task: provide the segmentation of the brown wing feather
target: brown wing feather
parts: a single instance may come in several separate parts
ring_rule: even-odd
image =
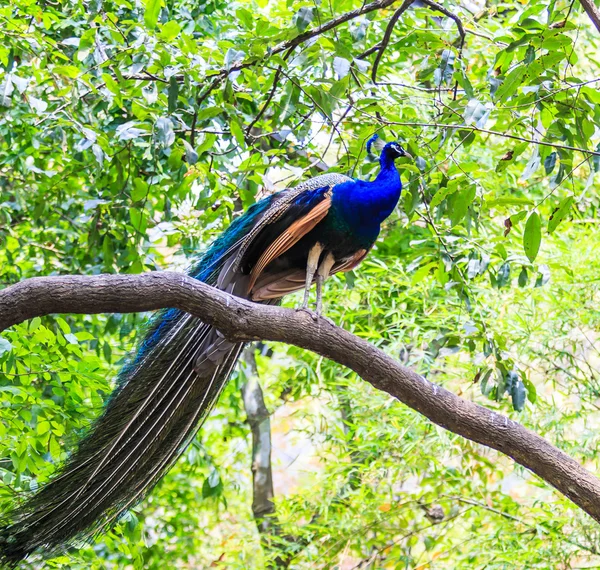
[[[257,280],[265,268],[274,260],[288,250],[310,231],[326,216],[331,204],[331,196],[327,196],[320,202],[307,214],[292,224],[264,251],[251,271],[248,291],[252,290]]]
[[[252,292],[251,299],[256,302],[264,301],[272,299],[278,299],[290,293],[303,289],[305,285],[306,275],[305,270],[293,269],[275,274],[268,275],[264,274],[259,278]]]
[[[338,264],[334,265],[334,266],[329,274],[333,274],[339,272],[345,272],[349,271],[355,267],[365,258],[369,251],[365,249],[359,249],[355,254],[350,257],[343,260]]]

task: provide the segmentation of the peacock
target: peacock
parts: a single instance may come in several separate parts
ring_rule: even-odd
[[[54,477],[0,521],[0,561],[12,567],[36,550],[48,555],[100,533],[143,498],[184,451],[217,400],[240,355],[243,345],[228,341],[218,330],[179,310],[167,309],[158,312],[151,320],[135,355],[120,371],[116,387],[103,412]],[[189,271],[192,276],[231,294],[260,303],[275,304],[286,294],[305,289],[301,309],[308,310],[309,290],[316,282],[316,316],[322,313],[322,284],[332,274],[351,270],[363,260],[379,235],[381,223],[394,211],[403,187],[394,161],[401,157],[411,157],[398,142],[386,143],[375,135],[366,143],[369,155],[374,147],[380,150],[380,170],[374,181],[362,181],[337,173],[324,174],[269,196],[251,206],[224,231]]]

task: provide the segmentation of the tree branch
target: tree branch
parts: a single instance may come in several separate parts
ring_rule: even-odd
[[[383,39],[380,43],[367,50],[358,56],[359,59],[377,51],[377,55],[374,61],[371,75],[373,83],[377,85],[377,72],[380,61],[389,43],[395,25],[402,14],[413,4],[415,0],[404,0],[403,4],[395,12],[390,19],[386,28]],[[440,12],[453,20],[456,24],[459,33],[460,39],[458,54],[458,58],[462,60],[462,53],[466,36],[464,27],[460,18],[433,0],[421,0],[422,3],[426,5],[432,10]]]
[[[600,11],[595,4],[593,0],[580,0],[581,4],[588,16],[599,32],[600,32]]]
[[[572,458],[535,433],[509,418],[461,398],[405,367],[369,343],[322,319],[314,319],[305,313],[273,306],[259,305],[232,296],[185,275],[169,272],[156,272],[139,275],[117,275],[42,277],[29,279],[0,291],[0,331],[33,317],[57,313],[93,314],[107,312],[136,312],[172,307],[185,311],[216,327],[228,338],[234,341],[267,340],[289,343],[314,352],[350,368],[376,388],[385,391],[442,427],[471,440],[506,454],[553,486],[600,523],[600,481]]]
[[[390,19],[384,33],[384,36],[378,48],[376,57],[374,61],[371,75],[373,83],[377,85],[377,72],[380,61],[389,43],[395,25],[400,17],[412,4],[415,0],[404,0],[403,4],[394,13]],[[368,50],[361,55],[368,53]]]
[[[454,21],[457,27],[460,37],[460,41],[458,53],[458,58],[461,59],[466,35],[464,27],[460,18],[433,0],[420,0],[425,4],[431,9],[439,12],[445,15]]]
[[[262,535],[276,529],[279,525],[275,513],[273,483],[271,463],[271,439],[270,416],[264,400],[262,389],[259,382],[254,352],[257,346],[252,345],[244,351],[245,370],[247,379],[241,388],[243,402],[252,436],[252,463],[251,468],[253,476],[253,494],[252,511],[259,531]]]
[[[397,0],[376,0],[357,9],[345,13],[315,28],[306,31],[289,40],[280,43],[274,47],[269,52],[268,57],[275,55],[288,50],[291,52],[298,46],[306,41],[318,36],[360,16],[376,10],[384,9],[392,5]],[[253,58],[227,68],[220,69],[214,75],[214,79],[200,96],[196,103],[198,107],[208,96],[231,72],[238,71],[251,67],[261,62],[263,58]]]

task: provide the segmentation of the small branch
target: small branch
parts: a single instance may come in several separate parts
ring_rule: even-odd
[[[379,64],[388,45],[395,25],[402,14],[412,5],[415,0],[404,0],[402,5],[393,15],[389,21],[382,40],[378,45],[367,50],[357,57],[361,58],[377,51],[377,55],[374,62],[371,75],[372,81],[377,86],[377,73]],[[462,60],[462,54],[466,36],[464,27],[460,18],[433,0],[421,0],[423,4],[427,5],[430,9],[435,10],[445,15],[453,20],[456,24],[460,36],[460,40],[458,52],[458,58]],[[456,83],[454,89],[454,100],[457,95],[458,83]]]
[[[284,142],[283,138],[278,132],[268,133],[263,133],[262,130],[254,126],[248,136],[255,141],[260,139],[261,143],[260,145],[262,149],[266,151],[274,148],[267,139],[280,143]],[[310,160],[308,152],[302,149],[296,148],[288,144],[284,149],[286,154],[290,160],[301,158]],[[310,166],[315,168],[321,172],[325,172],[330,168],[327,164],[321,160],[312,163]]]
[[[600,156],[600,152],[580,148],[571,146],[526,138],[506,133],[479,128],[473,125],[464,125],[437,123],[400,122],[389,121],[385,121],[385,124],[412,127],[422,127],[447,128],[457,130],[468,130],[520,141],[538,145],[547,146],[560,149],[574,151],[593,156]]]
[[[138,275],[115,275],[42,277],[29,279],[0,291],[0,331],[31,318],[56,313],[93,314],[111,312],[139,312],[171,307],[187,312],[218,328],[227,338],[235,342],[266,340],[288,343],[314,352],[351,369],[379,390],[383,390],[444,428],[473,441],[502,452],[552,485],[597,521],[600,522],[600,480],[573,459],[540,436],[507,417],[459,397],[400,364],[391,357],[366,341],[322,319],[315,320],[305,313],[273,306],[256,304],[230,295],[185,275],[171,272],[156,272]]]
[[[217,75],[202,94],[200,94],[196,102],[197,107],[198,109],[207,98],[214,89],[220,84],[223,79],[227,74],[223,75],[220,75],[224,72],[221,72],[221,74]]]
[[[415,0],[404,0],[403,4],[394,13],[390,19],[387,26],[382,40],[379,46],[375,60],[373,65],[371,77],[374,84],[377,84],[377,72],[380,61],[389,43],[395,25],[400,17],[412,4]],[[365,55],[369,50],[365,51]]]
[[[458,52],[458,59],[462,61],[462,54],[465,41],[465,30],[460,18],[433,0],[423,0],[421,1],[433,10],[435,10],[445,15],[453,20],[456,24],[460,37],[460,42]],[[456,100],[458,87],[458,81],[456,81],[454,87],[454,92],[453,99]]]
[[[459,17],[448,10],[441,5],[436,2],[432,0],[421,0],[422,3],[425,4],[433,10],[437,11],[445,15],[451,19],[455,22],[460,36],[460,41],[458,53],[458,58],[462,60],[462,53],[464,46],[466,34],[462,21]]]
[[[580,0],[580,2],[588,16],[598,31],[600,32],[600,11],[595,4],[593,0]]]
[[[279,65],[274,75],[272,87],[266,100],[261,108],[255,117],[252,121],[248,126],[246,130],[246,136],[249,136],[253,127],[261,118],[265,112],[273,98],[278,86],[279,81],[282,71],[282,67],[283,66]]]
[[[195,142],[196,126],[198,114],[198,111],[199,107],[195,106],[191,125],[190,130],[190,145],[193,149],[195,146]]]

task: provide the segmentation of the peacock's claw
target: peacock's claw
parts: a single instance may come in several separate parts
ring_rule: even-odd
[[[321,320],[322,319],[332,326],[336,326],[335,322],[331,319],[321,314],[318,314],[318,316]]]
[[[310,316],[315,322],[319,320],[323,320],[332,326],[336,326],[335,322],[331,319],[325,316],[319,311],[314,311],[304,306],[300,306],[295,309],[296,312],[304,312]]]
[[[296,312],[304,312],[310,316],[316,322],[319,318],[319,314],[304,306],[300,306],[295,309]]]

